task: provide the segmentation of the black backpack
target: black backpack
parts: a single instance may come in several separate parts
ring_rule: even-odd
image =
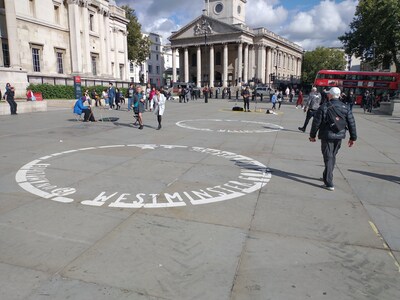
[[[342,112],[340,112],[338,108],[331,104],[333,103],[328,102],[325,108],[325,121],[328,126],[332,132],[337,133],[338,133],[346,128],[347,124],[346,118],[345,117]]]

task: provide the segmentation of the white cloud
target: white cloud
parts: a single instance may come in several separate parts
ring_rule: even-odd
[[[283,0],[248,0],[246,7],[246,21],[248,26],[252,28],[264,27],[297,43],[307,50],[312,50],[318,46],[335,47],[341,46],[340,42],[337,38],[345,33],[354,15],[358,0],[322,0],[313,7],[309,4],[303,3],[299,3],[297,8],[288,8]],[[166,43],[172,31],[178,30],[195,18],[201,15],[204,7],[204,0],[117,0],[117,5],[122,5],[126,4],[135,9],[143,30],[147,32],[154,32],[160,34]]]

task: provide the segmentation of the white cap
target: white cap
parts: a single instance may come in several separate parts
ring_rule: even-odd
[[[328,92],[329,94],[333,96],[333,98],[339,98],[341,93],[340,89],[337,87],[332,87]]]

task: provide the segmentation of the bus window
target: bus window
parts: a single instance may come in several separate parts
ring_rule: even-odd
[[[347,74],[345,77],[345,79],[350,80],[356,80],[357,78],[357,76],[353,74]]]
[[[395,81],[395,77],[391,76],[380,76],[379,75],[378,80],[383,81],[388,81],[392,82]]]

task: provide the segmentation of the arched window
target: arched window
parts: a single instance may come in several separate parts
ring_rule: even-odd
[[[283,68],[287,67],[286,66],[286,54],[284,54],[283,57]]]

